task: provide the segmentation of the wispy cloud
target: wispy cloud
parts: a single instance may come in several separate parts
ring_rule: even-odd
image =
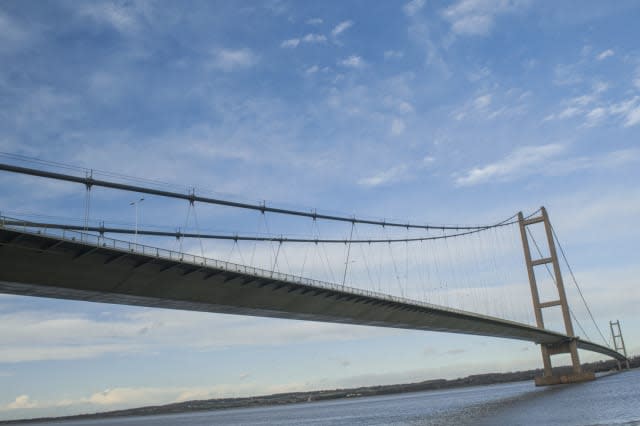
[[[614,56],[615,52],[611,49],[607,49],[596,56],[597,61],[601,61],[609,57]]]
[[[461,105],[451,111],[451,116],[457,121],[461,121],[465,119],[475,119],[484,121],[489,120],[494,120],[499,117],[512,117],[522,115],[527,109],[527,100],[530,93],[519,89],[512,89],[505,91],[495,90],[492,92],[483,91],[475,95]]]
[[[617,115],[625,117],[626,122],[625,126],[633,125],[633,109],[637,102],[637,96],[629,100],[616,103],[612,103],[603,99],[603,95],[609,88],[609,84],[604,82],[598,82],[593,85],[591,90],[581,95],[570,98],[562,102],[564,106],[560,112],[547,115],[543,121],[558,120],[564,120],[578,117],[584,120],[584,127],[593,127],[602,123],[608,117]]]
[[[406,15],[409,16],[413,16],[417,14],[423,8],[425,4],[425,0],[411,0],[403,6],[403,10]]]
[[[592,155],[561,157],[560,155],[566,152],[568,146],[559,144],[549,144],[538,146],[526,146],[516,149],[503,159],[483,166],[474,168],[457,177],[455,183],[459,186],[470,186],[495,181],[503,182],[531,175],[558,176],[565,175],[582,170],[608,170],[620,167],[640,161],[640,150],[635,148],[618,150]]]
[[[402,134],[405,130],[406,126],[403,120],[397,118],[392,119],[391,130],[392,135],[397,136]]]
[[[404,56],[404,52],[396,50],[388,50],[384,52],[384,58],[387,59],[398,59],[403,57]]]
[[[326,36],[325,36],[321,34],[309,33],[302,38],[301,41],[308,43],[321,43],[326,41],[327,40]]]
[[[358,185],[371,188],[389,185],[394,183],[408,181],[415,179],[420,172],[431,167],[436,160],[434,157],[428,155],[419,160],[398,164],[394,166],[358,180]]]
[[[508,0],[462,0],[444,10],[443,15],[450,22],[453,33],[460,35],[487,35],[491,30],[498,15],[516,11],[527,5],[528,1]]]
[[[8,410],[9,409],[20,409],[33,408],[37,406],[37,403],[31,400],[28,395],[20,395],[12,402],[7,405]]]
[[[148,4],[139,3],[135,4],[108,2],[91,2],[89,3],[83,3],[78,10],[79,16],[87,17],[97,22],[111,27],[123,34],[130,34],[138,31],[145,18],[149,16]]]
[[[363,68],[365,65],[365,63],[361,56],[356,55],[352,55],[348,57],[339,61],[339,64],[345,67],[352,68]]]
[[[640,124],[640,106],[636,105],[636,106],[629,110],[626,114],[624,126],[629,127],[634,126]]]
[[[161,350],[168,342],[201,350],[238,345],[278,345],[293,341],[341,340],[353,338],[360,333],[364,336],[371,330],[347,329],[343,326],[317,323],[291,323],[275,321],[269,333],[257,332],[255,320],[248,318],[243,319],[176,311],[146,310],[120,316],[94,319],[83,315],[57,314],[50,312],[35,312],[23,311],[0,315],[0,332],[6,345],[0,352],[0,362],[10,362],[15,363],[33,361],[90,359],[107,354],[140,353],[146,351]],[[194,337],[202,334],[204,329],[220,322],[225,323],[225,330],[210,338],[198,339]],[[83,336],[81,345],[71,336]]]
[[[598,158],[598,162],[599,160],[601,166],[609,168],[621,166],[627,164],[634,163],[640,161],[640,148],[627,148],[613,151],[604,156]]]
[[[401,180],[406,179],[406,173],[408,169],[407,165],[401,164],[391,168],[377,173],[371,176],[366,177],[358,180],[358,184],[362,186],[371,187],[375,187],[380,186]]]
[[[310,33],[300,38],[294,38],[283,41],[280,45],[283,48],[294,48],[298,47],[302,43],[322,43],[327,41],[326,35],[314,33]]]
[[[482,68],[468,72],[468,80],[472,82],[476,82],[481,80],[486,79],[491,76],[491,71],[489,68],[485,67],[480,67]]]
[[[482,109],[488,107],[491,103],[492,97],[489,93],[484,95],[478,96],[473,102],[474,106],[478,109]]]
[[[586,121],[585,126],[592,127],[600,123],[602,119],[606,116],[607,112],[605,108],[599,107],[593,109],[586,114]]]
[[[591,127],[602,124],[608,118],[617,118],[622,120],[622,127],[631,127],[640,124],[640,97],[636,96],[632,98],[614,103],[595,102],[597,98],[586,95],[572,99],[567,107],[557,115],[553,114],[545,118],[545,120],[560,119],[567,119],[575,117],[583,117],[585,127]]]
[[[473,168],[456,179],[455,182],[458,186],[470,186],[497,180],[508,180],[521,175],[530,173],[533,168],[540,166],[546,161],[564,151],[564,146],[559,144],[548,144],[539,146],[527,146],[519,148],[514,151],[501,160],[479,167]]]
[[[297,47],[300,43],[300,39],[298,38],[294,38],[292,39],[284,40],[281,44],[280,46],[283,48],[293,48]]]
[[[0,10],[0,52],[14,50],[28,41],[30,37],[29,33],[20,25],[14,21],[11,17]]]
[[[336,37],[348,29],[353,26],[353,21],[349,20],[348,20],[341,22],[335,26],[331,32],[332,37]]]
[[[304,21],[309,25],[319,25],[323,23],[323,19],[319,18],[311,18]]]
[[[236,70],[249,68],[255,65],[258,61],[258,56],[249,48],[234,49],[224,48],[214,49],[212,53],[212,59],[210,63],[211,67],[228,72]]]
[[[555,66],[554,71],[554,76],[553,83],[559,86],[565,86],[576,85],[582,82],[583,80],[582,72],[579,68],[579,64],[560,64]]]

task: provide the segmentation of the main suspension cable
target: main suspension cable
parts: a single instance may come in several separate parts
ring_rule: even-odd
[[[257,211],[334,221],[372,225],[429,230],[452,230],[459,231],[485,229],[495,226],[502,226],[506,225],[505,221],[490,225],[463,226],[455,225],[421,225],[408,223],[391,222],[336,215],[322,214],[315,210],[311,212],[298,210],[270,207],[265,204],[253,204],[196,195],[194,191],[184,193],[157,189],[143,186],[126,184],[107,180],[95,179],[91,176],[83,177],[60,173],[0,163],[0,170],[16,173],[58,180],[127,191],[178,199],[183,199],[192,202],[199,202]]]
[[[552,232],[555,240],[557,244],[565,263],[566,264],[572,278],[572,280],[577,289],[580,296],[586,308],[588,313],[598,332],[601,338],[602,338],[606,345],[608,345],[608,342],[601,331],[595,319],[579,285],[576,279],[572,269],[568,261],[562,246],[557,235],[552,225],[551,228]]]

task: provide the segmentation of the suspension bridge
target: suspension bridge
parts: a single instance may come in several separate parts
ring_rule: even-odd
[[[211,196],[195,189],[179,190],[167,184],[13,156],[14,163],[0,163],[0,170],[11,176],[28,176],[84,186],[84,219],[78,220],[29,212],[12,212],[0,214],[0,293],[188,310],[468,334],[521,340],[540,344],[544,368],[543,376],[536,378],[536,384],[543,385],[591,380],[594,374],[582,370],[577,349],[600,353],[628,363],[624,346],[611,345],[598,326],[544,208],[526,216],[521,213],[488,225],[433,225],[324,213],[313,210],[290,209]],[[210,232],[200,229],[195,206],[212,206],[257,214],[259,232]],[[184,228],[138,226],[138,207],[146,196],[187,202],[187,218]],[[136,194],[134,227],[91,220],[91,206],[98,202],[95,189]],[[307,234],[275,233],[276,220],[269,222],[268,217],[294,218],[298,225],[279,224],[285,231],[307,221]],[[572,374],[555,374],[550,358],[557,354],[570,354]],[[571,306],[562,273],[563,267],[569,275],[580,304]],[[574,307],[581,306],[599,341],[590,338]],[[321,234],[319,223],[335,223],[343,227],[326,227],[327,235]],[[111,238],[115,235],[133,235],[133,241]],[[150,239],[174,242],[165,244],[149,244]],[[204,252],[207,242],[217,243]],[[574,322],[582,335],[574,333]],[[231,250],[225,254],[220,243]]]

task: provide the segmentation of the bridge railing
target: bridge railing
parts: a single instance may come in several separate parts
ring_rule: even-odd
[[[206,267],[255,276],[261,278],[282,281],[323,289],[338,291],[366,297],[371,297],[406,304],[417,305],[432,309],[445,310],[456,313],[475,316],[479,318],[491,319],[495,318],[480,314],[395,296],[373,291],[284,273],[205,257],[146,245],[128,241],[113,239],[100,234],[48,227],[21,220],[0,215],[0,227],[17,230],[30,234],[43,235],[52,237],[71,242],[80,242],[98,248],[106,248],[119,251],[155,257],[202,267]],[[513,322],[508,320],[500,319],[507,322]]]

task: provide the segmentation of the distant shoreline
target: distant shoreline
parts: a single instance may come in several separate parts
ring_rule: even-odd
[[[0,424],[15,424],[66,420],[99,419],[123,417],[162,415],[240,408],[259,407],[340,399],[394,394],[497,384],[531,380],[536,376],[543,374],[541,369],[514,372],[478,374],[450,380],[438,379],[406,384],[384,385],[342,389],[285,393],[251,397],[198,400],[112,411],[56,417],[50,417],[0,421]],[[583,364],[584,369],[595,372],[606,372],[616,368],[617,364],[614,360]],[[630,359],[632,369],[640,367],[640,355]],[[571,367],[558,367],[558,373],[566,368],[568,373]]]

